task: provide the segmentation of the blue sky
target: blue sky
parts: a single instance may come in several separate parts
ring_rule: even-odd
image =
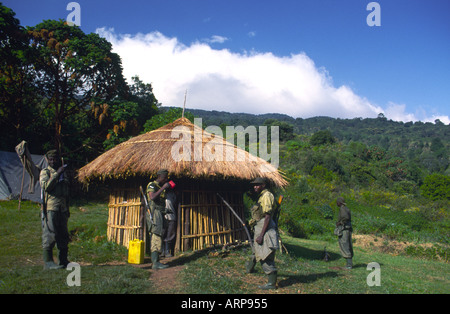
[[[379,0],[381,26],[368,26],[366,19],[371,12],[367,7],[369,0],[211,0],[106,1],[79,0],[81,11],[81,28],[87,33],[96,32],[111,41],[115,51],[121,56],[126,78],[137,75],[147,83],[152,83],[156,97],[165,106],[182,106],[185,90],[188,90],[187,108],[193,108],[255,113],[279,112],[302,118],[320,115],[344,118],[363,117],[375,117],[382,111],[389,119],[405,121],[433,121],[438,118],[447,125],[450,120],[450,0]],[[69,13],[65,8],[70,1],[54,0],[4,0],[3,4],[13,9],[23,26],[32,26],[46,19],[66,19]]]

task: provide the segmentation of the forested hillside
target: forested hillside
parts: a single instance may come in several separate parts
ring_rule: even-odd
[[[391,121],[382,116],[371,119],[337,119],[326,117],[299,119],[277,114],[256,115],[188,110],[197,117],[201,117],[204,126],[213,124],[221,126],[224,131],[226,125],[241,125],[245,127],[251,125],[278,125],[280,129],[280,170],[284,172],[291,183],[286,190],[277,192],[285,195],[280,221],[282,229],[297,237],[310,238],[318,237],[332,238],[334,223],[337,215],[335,201],[338,196],[343,196],[352,207],[355,232],[363,234],[373,234],[391,239],[423,241],[435,241],[448,244],[449,235],[450,181],[449,153],[450,145],[450,126],[437,121],[433,123],[411,122],[406,123]],[[435,246],[427,251],[420,248],[410,247],[410,254],[429,255],[434,258],[447,256],[448,247]]]
[[[304,119],[300,118],[295,119],[286,115],[278,114],[271,114],[257,115],[199,110],[189,110],[194,116],[203,118],[203,125],[234,126],[241,125],[245,127],[249,125],[278,125],[280,129],[280,138],[281,142],[293,141],[287,143],[287,147],[301,146],[309,142],[309,137],[317,133],[315,140],[320,144],[327,144],[326,131],[338,142],[345,145],[350,145],[355,155],[369,154],[375,154],[374,149],[380,154],[387,155],[383,159],[396,157],[401,159],[402,164],[408,163],[411,172],[420,172],[424,175],[436,172],[449,175],[450,127],[437,120],[433,123],[413,122],[402,123],[386,119],[381,113],[378,118],[364,118],[344,119],[325,117],[317,117]],[[366,156],[366,159],[374,158],[374,156]],[[321,133],[324,138],[319,140]]]

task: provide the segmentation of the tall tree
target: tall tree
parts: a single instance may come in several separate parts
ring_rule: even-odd
[[[137,121],[141,127],[145,122],[155,115],[159,114],[159,110],[160,104],[157,100],[153,92],[152,84],[147,84],[140,80],[139,76],[133,76],[132,79],[133,83],[130,87],[130,93],[131,95],[130,100],[138,104],[138,116]]]
[[[129,86],[129,92],[125,98],[120,97],[107,104],[103,103],[92,103],[91,110],[92,115],[98,122],[106,133],[103,144],[103,149],[109,149],[133,136],[137,135],[143,130],[145,122],[154,116],[159,113],[159,104],[153,92],[151,84],[147,84],[140,80],[138,76],[132,77],[133,84]]]
[[[20,24],[19,20],[15,18],[15,13],[10,9],[4,6],[0,2],[0,123],[6,132],[2,134],[0,145],[0,149],[10,150],[24,138],[27,127],[33,122],[30,118],[34,109],[33,103],[36,99],[35,94],[35,90],[27,74],[31,64],[27,58],[28,47],[27,46],[23,28]]]
[[[70,26],[64,21],[48,20],[33,27],[29,27],[27,31],[32,49],[34,66],[31,73],[35,79],[34,84],[38,87],[41,94],[47,100],[45,110],[50,110],[54,117],[54,134],[56,147],[61,150],[63,142],[63,128],[64,122],[68,117],[90,109],[91,102],[109,102],[115,98],[127,93],[127,86],[122,74],[121,60],[119,56],[112,52],[112,48],[110,43],[96,34],[86,34],[77,26]]]

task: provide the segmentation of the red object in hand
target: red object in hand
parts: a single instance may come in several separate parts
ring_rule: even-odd
[[[172,181],[167,182],[169,183],[172,189],[177,185]]]

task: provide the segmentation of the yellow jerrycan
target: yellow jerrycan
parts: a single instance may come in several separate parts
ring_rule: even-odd
[[[145,242],[141,240],[137,239],[135,239],[129,242],[128,257],[128,263],[133,264],[142,264],[144,261],[145,246]]]

